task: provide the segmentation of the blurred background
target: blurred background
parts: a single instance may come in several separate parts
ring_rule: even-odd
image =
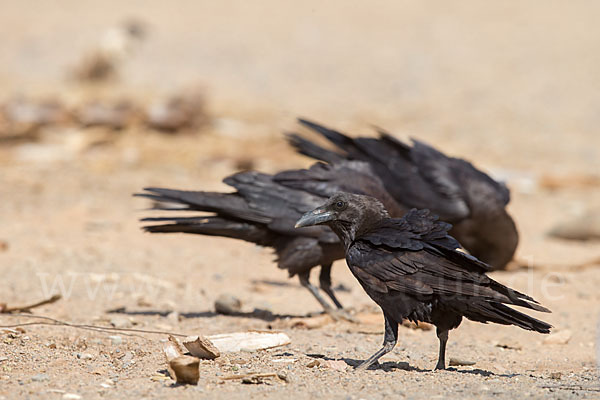
[[[235,289],[245,303],[280,312],[300,313],[319,308],[295,281],[288,287],[258,285],[254,280],[273,279],[288,283],[285,272],[276,270],[269,252],[228,239],[172,235],[159,237],[142,234],[137,220],[149,204],[130,195],[148,185],[200,190],[229,190],[220,179],[238,170],[254,168],[267,172],[308,166],[312,161],[294,154],[284,140],[283,132],[301,130],[294,119],[302,115],[353,135],[374,135],[372,125],[383,127],[401,139],[418,138],[451,155],[465,158],[510,186],[512,198],[509,208],[522,235],[516,259],[563,275],[555,281],[570,298],[557,300],[526,284],[530,272],[516,271],[498,277],[532,294],[553,310],[569,304],[569,312],[553,314],[552,324],[563,327],[578,326],[590,304],[599,304],[597,267],[599,262],[600,202],[600,2],[594,1],[356,1],[126,1],[0,1],[0,256],[2,301],[17,302],[42,296],[43,286],[56,277],[95,273],[102,278],[134,283],[113,295],[91,299],[76,280],[69,301],[58,304],[57,316],[85,318],[113,307],[149,304],[158,309],[199,311],[211,308],[216,295]],[[353,289],[341,294],[343,304],[370,304],[345,268],[334,268],[334,281]],[[586,343],[575,358],[588,359],[593,326],[576,332],[578,342]],[[154,292],[139,287],[151,282]]]

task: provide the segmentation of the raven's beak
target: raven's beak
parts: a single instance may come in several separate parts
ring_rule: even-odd
[[[322,224],[326,222],[331,221],[336,217],[334,213],[323,208],[317,208],[316,210],[310,211],[306,213],[296,222],[295,227],[296,228],[304,227]]]

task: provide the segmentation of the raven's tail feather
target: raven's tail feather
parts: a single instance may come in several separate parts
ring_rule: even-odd
[[[145,222],[169,222],[165,224],[147,225],[142,228],[145,231],[153,233],[187,233],[214,236],[220,236],[243,240],[265,246],[271,245],[274,238],[265,228],[258,224],[254,224],[249,222],[239,221],[213,216],[206,216],[204,217],[189,217],[171,218],[167,217],[149,218],[145,218],[140,221]]]
[[[467,318],[474,321],[486,323],[487,322],[492,322],[505,325],[514,325],[526,330],[535,331],[541,333],[549,333],[552,326],[545,322],[537,319],[511,308],[504,304],[496,302],[480,301],[470,302],[466,310],[463,305],[466,304],[461,302],[459,309],[461,313]]]
[[[333,163],[344,161],[346,158],[342,155],[324,148],[297,134],[291,133],[286,134],[287,139],[291,146],[295,148],[297,152],[306,156],[332,164]]]
[[[143,189],[147,192],[134,194],[134,196],[148,198],[158,203],[153,208],[159,210],[187,210],[211,212],[253,222],[262,223],[266,223],[271,222],[269,218],[250,208],[245,200],[235,193],[226,193],[195,191],[189,191],[149,187]],[[172,207],[173,203],[177,207]]]

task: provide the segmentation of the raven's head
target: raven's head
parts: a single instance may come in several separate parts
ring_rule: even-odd
[[[382,203],[373,197],[348,193],[340,192],[329,198],[325,204],[315,209],[304,214],[296,223],[295,228],[324,224],[329,226],[340,238],[347,246],[353,241],[356,236],[379,222],[382,218],[389,218],[389,215]]]

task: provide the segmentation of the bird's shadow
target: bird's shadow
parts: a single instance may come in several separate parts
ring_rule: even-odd
[[[186,313],[179,313],[179,317],[187,319],[200,318],[213,318],[219,316],[226,316],[259,319],[268,322],[272,322],[279,319],[294,318],[306,318],[311,316],[309,315],[276,314],[270,311],[258,308],[256,308],[252,311],[248,312],[232,312],[228,314],[220,314],[213,311],[190,312]],[[105,313],[112,314],[121,314],[133,316],[156,316],[165,317],[172,313],[172,310],[129,310],[124,307],[108,310]]]
[[[395,370],[399,370],[419,372],[436,372],[436,370],[423,369],[412,366],[407,362],[403,361],[399,362],[388,361],[381,363],[376,363],[367,368],[367,370],[376,370],[380,369],[386,372],[391,372]],[[449,367],[442,371],[454,372],[458,373],[478,375],[486,377],[497,377],[512,378],[520,375],[518,374],[497,374],[490,371],[479,369],[458,369],[454,367]],[[355,368],[363,362],[363,360],[359,360],[348,358],[342,358],[343,361],[351,367]],[[321,358],[330,359],[326,357],[318,357]]]
[[[521,375],[519,374],[497,374],[487,370],[477,369],[479,368],[473,369],[468,369],[460,370],[456,368],[452,367],[448,367],[450,368],[446,368],[446,371],[458,372],[458,373],[478,375],[486,377],[496,377],[511,378],[516,377]]]
[[[421,369],[417,367],[412,366],[407,362],[399,362],[387,361],[382,363],[376,363],[368,367],[367,370],[375,370],[380,369],[386,372],[391,372],[391,371],[400,369],[400,370],[420,372],[428,372],[427,370]],[[354,369],[364,361],[350,358],[342,358],[341,360],[345,362],[348,365],[354,368]]]

